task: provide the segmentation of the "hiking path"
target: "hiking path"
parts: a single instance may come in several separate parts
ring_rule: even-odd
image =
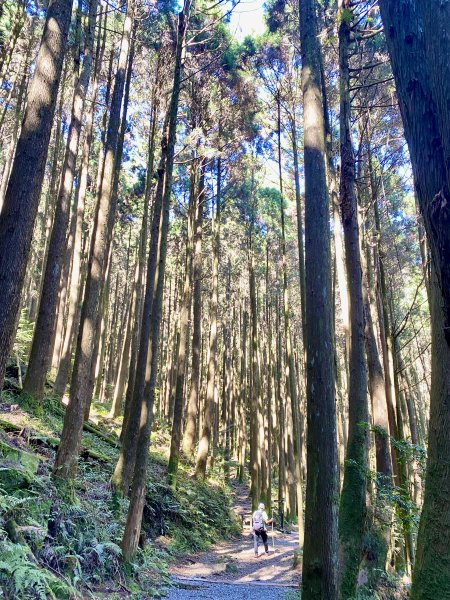
[[[219,542],[206,552],[199,552],[181,560],[170,568],[173,587],[168,590],[168,600],[183,600],[191,598],[222,600],[258,600],[262,597],[277,600],[283,600],[296,597],[295,593],[300,581],[300,568],[294,568],[294,552],[298,545],[298,539],[296,529],[291,533],[273,532],[268,526],[269,544],[269,555],[264,555],[264,547],[260,543],[259,550],[259,559],[254,557],[252,532],[250,528],[251,508],[251,501],[248,496],[248,488],[237,483],[233,485],[234,491],[233,510],[244,525],[241,535],[233,539]]]

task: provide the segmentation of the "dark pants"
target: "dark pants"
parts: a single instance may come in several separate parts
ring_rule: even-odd
[[[255,554],[258,554],[258,543],[260,538],[261,538],[265,548],[265,551],[268,552],[268,537],[267,532],[263,529],[258,530],[254,531],[253,535],[254,539],[254,548]]]

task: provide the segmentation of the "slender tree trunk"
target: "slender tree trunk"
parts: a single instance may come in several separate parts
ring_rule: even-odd
[[[34,222],[36,217],[42,185],[51,131],[71,15],[72,0],[54,0],[48,8],[47,15],[33,79],[28,93],[26,109],[13,163],[0,219],[0,287],[2,291],[2,302],[0,306],[0,381],[3,381],[6,360],[10,351],[20,306],[20,298],[32,239]]]
[[[197,421],[199,409],[199,401],[201,366],[202,309],[202,239],[203,213],[205,201],[205,161],[203,160],[200,167],[200,175],[198,196],[198,200],[196,206],[193,269],[193,326],[192,349],[191,384],[187,417],[183,442],[183,451],[188,456],[192,455],[197,433]]]
[[[26,21],[26,2],[22,1],[16,1],[16,9],[10,25],[10,34],[8,39],[7,48],[1,48],[0,59],[0,87],[3,87],[4,80],[18,41],[20,37]]]
[[[372,420],[374,431],[377,478],[376,483],[378,492],[382,499],[391,490],[393,483],[393,475],[389,436],[389,422],[384,374],[377,345],[374,321],[375,310],[372,290],[375,284],[372,272],[368,243],[366,251],[367,257],[364,263],[363,275],[364,283],[363,292],[365,311],[365,324],[366,350],[368,370],[368,383],[372,404]],[[384,546],[378,558],[378,566],[382,569],[386,568],[387,555],[390,543],[392,520],[392,510],[387,506],[382,512],[382,520],[380,528],[384,541]]]
[[[292,344],[289,313],[289,293],[287,275],[287,267],[285,221],[281,150],[281,115],[280,96],[278,93],[277,98],[278,159],[279,175],[281,232],[282,265],[283,287],[283,310],[286,351],[286,373],[287,377],[288,403],[290,400],[293,429],[293,438],[292,443],[294,455],[295,465],[296,506],[299,531],[299,544],[303,546],[303,499],[301,479],[302,445],[296,373]],[[302,234],[299,239],[299,243],[303,244]],[[297,210],[300,204],[297,200]],[[301,294],[305,290],[301,287]]]
[[[2,211],[3,203],[10,175],[11,168],[15,154],[17,140],[19,135],[21,122],[21,116],[23,108],[23,104],[29,75],[29,65],[34,39],[34,27],[35,19],[31,27],[30,38],[22,64],[23,74],[20,80],[16,98],[16,105],[14,113],[14,121],[12,135],[9,152],[3,168],[2,177],[0,188],[0,214]],[[6,114],[6,110],[9,104],[9,99],[6,99],[5,107],[0,124],[0,132],[2,128],[3,119]],[[13,86],[10,91],[13,92]]]
[[[155,295],[155,287],[158,275],[158,265],[164,209],[164,190],[168,150],[168,139],[169,113],[167,113],[161,146],[162,151],[158,169],[158,180],[153,211],[149,254],[148,255],[146,285],[135,377],[132,394],[128,407],[126,420],[123,426],[122,448],[112,479],[112,485],[125,496],[131,484],[135,462],[140,423],[142,419],[141,412],[142,408],[146,409],[146,405],[142,406],[142,401],[149,378],[150,373],[148,368],[149,354],[152,350],[148,346],[154,342],[150,336],[152,325],[151,317]]]
[[[195,156],[192,162],[192,169],[190,185],[190,200],[189,204],[187,230],[184,287],[179,319],[180,337],[177,360],[176,373],[176,381],[174,407],[174,414],[172,424],[171,441],[168,468],[169,481],[172,486],[176,487],[182,428],[182,420],[184,404],[184,392],[185,374],[187,361],[189,320],[191,305],[192,275],[192,252],[195,216],[197,212],[198,197],[196,184],[197,176],[197,167]]]
[[[125,431],[131,399],[133,397],[135,366],[138,340],[136,340],[140,331],[141,313],[140,308],[141,300],[142,282],[145,265],[145,258],[148,234],[148,222],[153,189],[154,165],[156,141],[156,130],[159,102],[158,94],[159,89],[155,83],[153,94],[147,165],[146,186],[145,192],[144,209],[140,238],[138,260],[136,266],[133,289],[126,335],[119,370],[118,381],[114,391],[113,402],[110,415],[114,418],[119,414],[125,387],[125,380],[128,373],[128,382],[126,392],[126,399],[122,431]],[[157,74],[159,72],[160,62],[160,56],[158,56]]]
[[[139,451],[136,457],[132,489],[129,508],[122,543],[122,549],[125,560],[130,560],[137,550],[145,500],[147,463],[151,429],[154,397],[156,378],[158,349],[164,282],[165,263],[167,250],[167,237],[169,225],[169,215],[176,136],[176,127],[183,66],[183,52],[186,30],[188,25],[191,2],[186,0],[183,9],[179,15],[176,55],[175,61],[173,91],[169,108],[169,124],[167,142],[167,157],[162,215],[158,249],[158,269],[154,278],[152,294],[153,300],[151,308],[150,327],[144,343],[148,344],[148,338],[151,337],[151,351],[150,371],[143,395],[141,395],[142,408],[141,408],[138,444]]]
[[[61,357],[55,381],[54,392],[60,396],[64,394],[69,377],[70,365],[74,335],[77,328],[79,317],[79,301],[83,287],[81,275],[81,267],[83,251],[83,233],[84,211],[88,181],[89,161],[89,156],[92,144],[94,120],[94,110],[98,89],[100,65],[106,39],[106,27],[103,36],[102,48],[96,58],[95,72],[92,84],[92,99],[86,114],[85,135],[79,180],[75,195],[74,210],[76,214],[75,232],[73,244],[73,254],[69,288],[69,297],[66,328],[61,353]]]
[[[306,324],[305,307],[305,263],[304,252],[303,223],[303,214],[300,184],[300,174],[298,158],[298,148],[296,122],[294,117],[291,122],[291,128],[292,146],[294,165],[295,190],[296,204],[297,228],[298,251],[299,257],[299,272],[300,294],[301,307],[302,325],[303,343],[306,338],[305,331]]]
[[[261,475],[260,466],[261,458],[260,454],[259,435],[260,398],[261,394],[260,377],[259,345],[258,332],[258,318],[254,259],[253,238],[253,231],[254,224],[252,223],[251,228],[248,253],[249,275],[250,314],[251,326],[251,383],[250,406],[250,465],[251,487],[250,492],[252,500],[252,510],[256,510],[260,501],[261,491]]]
[[[302,600],[335,600],[337,596],[337,523],[338,479],[334,376],[333,325],[331,310],[331,269],[328,197],[326,183],[325,160],[325,137],[320,62],[321,47],[317,35],[316,3],[312,0],[303,0],[300,4],[300,32],[302,59],[302,84],[304,107],[305,216],[306,317],[307,393],[307,479],[305,513],[305,536],[303,560]]]
[[[350,47],[351,19],[347,16],[351,9],[349,0],[340,0],[339,51],[340,86],[340,150],[341,162],[340,201],[344,234],[346,267],[349,295],[350,338],[349,357],[349,415],[348,438],[343,485],[340,502],[339,521],[340,555],[341,560],[340,589],[340,598],[350,598],[356,594],[357,580],[362,553],[366,516],[366,475],[368,467],[368,429],[367,376],[365,356],[364,312],[358,217],[358,209],[355,186],[355,160],[352,143],[350,120],[351,116],[349,59]]]
[[[50,366],[52,351],[52,341],[54,334],[56,312],[61,273],[66,255],[64,249],[66,242],[66,232],[70,215],[70,201],[75,173],[85,100],[90,77],[92,63],[98,0],[91,0],[90,4],[82,71],[76,83],[73,97],[71,119],[67,140],[59,191],[47,258],[37,321],[35,326],[27,373],[24,384],[24,391],[38,398],[42,399],[47,372]]]
[[[238,482],[243,483],[245,476],[246,448],[247,446],[247,419],[246,415],[247,409],[247,342],[248,320],[248,314],[244,309],[242,312],[241,339],[240,356],[240,384],[239,407],[240,439],[239,465],[238,474]]]
[[[214,423],[215,415],[215,396],[214,398],[217,360],[217,322],[218,300],[218,284],[220,240],[221,196],[221,160],[219,156],[217,163],[217,184],[216,207],[213,219],[213,259],[212,288],[210,310],[209,356],[207,382],[206,403],[203,428],[199,443],[195,469],[196,477],[200,479],[205,479],[207,460],[211,442],[211,434]]]
[[[74,338],[78,327],[80,312],[79,303],[84,285],[82,274],[83,238],[83,227],[86,195],[88,184],[89,158],[93,137],[94,115],[99,83],[99,74],[106,41],[106,26],[107,16],[105,16],[101,45],[99,41],[97,49],[95,68],[92,85],[92,97],[86,113],[85,132],[80,175],[75,195],[74,210],[76,214],[76,218],[71,275],[70,276],[68,310],[66,327],[61,354],[61,358],[54,386],[54,392],[61,397],[64,393],[70,373],[71,357]]]
[[[98,192],[95,233],[92,241],[88,275],[87,279],[71,385],[70,400],[65,416],[63,429],[54,467],[54,475],[60,477],[69,477],[75,473],[82,432],[84,411],[89,404],[92,396],[92,389],[90,376],[95,350],[95,324],[101,302],[104,269],[106,265],[110,248],[116,208],[112,194],[115,172],[114,168],[119,138],[120,114],[125,81],[125,74],[128,57],[133,21],[134,3],[130,0],[124,25],[117,73],[113,92],[106,144],[106,151],[101,188]]]

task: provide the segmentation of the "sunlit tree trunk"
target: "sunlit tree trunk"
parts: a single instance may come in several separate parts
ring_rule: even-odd
[[[355,185],[355,159],[351,136],[350,72],[349,65],[351,21],[348,15],[351,8],[349,0],[340,0],[339,41],[340,101],[340,149],[341,165],[340,188],[340,203],[344,233],[346,269],[348,286],[350,333],[349,358],[349,388],[348,392],[349,414],[348,436],[343,485],[341,494],[339,518],[340,558],[340,598],[350,598],[356,594],[357,578],[362,554],[366,520],[366,481],[368,465],[368,426],[367,377],[365,353],[364,315],[358,217],[358,209]]]
[[[218,300],[218,286],[220,239],[221,197],[221,170],[222,168],[220,156],[217,161],[217,183],[216,206],[213,218],[213,258],[212,287],[210,309],[209,355],[207,381],[206,402],[203,427],[199,442],[195,471],[197,477],[201,479],[205,479],[206,473],[207,459],[211,443],[211,435],[215,420],[215,383],[217,363],[217,322]]]
[[[48,8],[42,39],[38,55],[34,74],[27,97],[27,105],[13,163],[0,218],[0,287],[2,291],[2,301],[0,305],[0,381],[3,381],[5,366],[11,347],[20,306],[20,298],[32,240],[34,222],[37,213],[49,143],[71,16],[72,0],[54,0]]]
[[[115,174],[115,162],[119,139],[120,117],[131,34],[133,25],[133,0],[129,1],[123,30],[119,60],[112,98],[110,116],[106,141],[106,150],[101,187],[98,191],[98,200],[95,224],[95,232],[92,240],[88,272],[73,372],[70,391],[70,401],[66,411],[63,429],[53,471],[55,476],[66,478],[75,473],[82,432],[84,412],[91,400],[93,387],[90,377],[95,353],[95,325],[101,303],[104,270],[111,245],[111,239],[115,216],[115,207],[112,194]]]
[[[320,59],[321,48],[317,34],[316,3],[312,0],[301,0],[300,5],[300,35],[302,59],[302,85],[304,109],[305,224],[306,332],[307,378],[307,478],[305,512],[305,535],[303,561],[302,600],[335,600],[337,596],[337,517],[338,481],[335,398],[334,379],[333,321],[331,311],[331,268],[328,196],[327,192],[325,166],[325,136],[321,82]]]
[[[205,161],[202,161],[200,168],[200,175],[198,196],[198,200],[196,205],[194,241],[193,274],[193,326],[192,349],[191,384],[188,406],[187,417],[183,442],[183,450],[188,457],[192,454],[197,434],[197,421],[199,409],[200,378],[201,372],[201,347],[202,325],[202,241],[203,213],[205,201]]]
[[[146,331],[145,344],[151,339],[150,356],[150,373],[146,377],[144,393],[141,397],[141,405],[139,435],[137,446],[139,450],[136,456],[130,502],[125,528],[122,540],[122,551],[125,560],[130,560],[137,550],[145,500],[147,463],[151,429],[156,378],[160,326],[164,284],[164,277],[167,248],[167,238],[169,223],[170,200],[172,191],[172,177],[174,161],[178,107],[183,67],[183,52],[186,30],[188,25],[191,2],[186,0],[183,9],[179,15],[176,55],[175,60],[173,87],[169,110],[168,132],[167,139],[167,158],[165,174],[161,174],[164,179],[164,191],[157,257],[158,268],[154,278],[152,291],[153,301],[151,305],[150,328]]]
[[[69,128],[57,202],[48,252],[37,321],[36,321],[26,377],[24,384],[24,391],[38,398],[43,396],[45,380],[50,364],[52,355],[54,331],[56,324],[55,319],[61,275],[64,268],[64,260],[68,258],[65,249],[67,228],[70,216],[70,205],[81,131],[84,106],[92,67],[98,0],[91,0],[90,4],[82,69],[75,86],[72,104],[71,120]]]
[[[191,306],[192,276],[192,258],[195,216],[197,211],[196,206],[198,202],[197,177],[197,161],[193,156],[190,184],[190,196],[187,221],[185,272],[183,293],[179,319],[180,337],[177,360],[176,373],[176,380],[170,451],[168,467],[168,474],[170,483],[174,488],[176,485],[182,428],[182,420],[184,404],[184,389],[187,358],[189,319]]]

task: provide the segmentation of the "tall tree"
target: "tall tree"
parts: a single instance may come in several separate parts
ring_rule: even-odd
[[[81,132],[83,111],[92,67],[98,0],[90,0],[85,42],[83,64],[81,73],[76,75],[76,83],[73,95],[71,117],[59,189],[48,252],[37,321],[35,326],[27,373],[23,390],[38,398],[42,398],[47,372],[50,365],[52,347],[52,341],[56,324],[55,319],[60,279],[64,260],[70,261],[70,256],[66,256],[64,249],[66,241],[66,232],[70,215],[70,204]],[[77,61],[75,66],[78,71]]]
[[[208,366],[205,414],[203,428],[199,442],[195,471],[198,478],[204,479],[206,475],[207,458],[210,449],[211,435],[215,419],[215,383],[217,363],[217,322],[218,300],[219,257],[220,249],[220,242],[221,196],[221,186],[222,170],[221,157],[219,156],[217,163],[217,186],[215,206],[215,210],[213,216],[213,261],[212,286],[210,306],[209,356]]]
[[[0,218],[0,286],[2,290],[2,301],[0,307],[0,381],[3,381],[5,366],[12,344],[20,307],[20,297],[32,240],[33,228],[38,208],[49,144],[53,119],[65,52],[71,16],[72,0],[54,0],[48,7],[44,29],[38,55],[34,74],[27,97],[27,104]]]
[[[432,265],[432,282],[430,286],[432,346],[432,370],[428,454],[424,501],[420,524],[411,598],[421,600],[450,595],[450,513],[449,506],[450,498],[448,465],[450,461],[450,446],[447,433],[450,425],[450,413],[447,408],[450,401],[450,381],[448,375],[450,352],[448,337],[450,229],[450,204],[448,200],[448,183],[444,148],[449,144],[443,141],[439,127],[443,116],[436,113],[436,104],[440,102],[440,94],[434,98],[426,49],[428,43],[417,1],[409,0],[378,0],[386,34],[386,39],[395,79],[401,113],[412,162],[416,191],[431,251]]]
[[[91,377],[91,371],[93,367],[93,359],[96,355],[95,345],[95,325],[98,317],[103,285],[104,271],[107,265],[116,210],[117,195],[112,193],[114,184],[116,155],[118,150],[121,109],[134,15],[134,0],[129,0],[122,35],[119,59],[111,104],[110,116],[106,140],[105,155],[101,185],[99,189],[94,233],[92,239],[85,293],[81,315],[80,325],[70,390],[70,401],[66,411],[61,439],[55,461],[54,476],[65,478],[72,476],[76,468],[82,433],[85,408],[90,404],[93,388],[93,381]]]
[[[339,63],[340,85],[340,153],[341,161],[340,184],[340,202],[344,234],[346,267],[348,287],[350,331],[349,360],[349,384],[348,397],[349,413],[348,436],[343,485],[340,502],[339,521],[340,555],[341,560],[340,589],[340,598],[350,598],[356,594],[357,578],[362,552],[366,513],[366,476],[368,465],[368,423],[367,380],[365,353],[365,328],[357,201],[355,185],[355,158],[353,148],[351,126],[350,75],[349,58],[350,54],[352,15],[351,6],[349,0],[339,0]]]
[[[186,251],[184,284],[182,302],[180,309],[179,324],[180,337],[178,350],[174,406],[172,425],[170,452],[168,467],[168,475],[172,486],[176,486],[182,428],[182,421],[184,405],[184,391],[187,355],[189,346],[188,341],[188,333],[191,304],[192,276],[192,262],[194,227],[194,217],[197,211],[196,206],[199,200],[197,185],[198,167],[198,161],[193,155],[192,166],[192,171],[190,179],[190,192],[187,222]]]
[[[202,236],[203,214],[205,199],[205,176],[206,160],[203,158],[200,168],[200,175],[198,197],[195,216],[194,227],[194,237],[193,276],[193,325],[192,348],[191,383],[186,422],[183,440],[183,450],[187,456],[192,454],[197,432],[197,423],[199,407],[200,380],[201,370],[201,347],[202,325],[202,280]]]
[[[139,435],[137,442],[138,450],[134,466],[133,483],[125,528],[122,540],[122,549],[125,560],[130,560],[134,555],[138,546],[145,500],[147,465],[153,414],[153,408],[156,380],[157,363],[165,268],[169,222],[170,201],[172,192],[172,181],[175,151],[177,115],[183,70],[183,63],[186,31],[188,26],[191,6],[191,0],[185,0],[182,11],[179,13],[172,93],[168,111],[168,127],[167,136],[164,140],[163,151],[166,155],[165,170],[157,175],[164,181],[164,191],[160,224],[158,235],[157,262],[158,266],[152,285],[151,294],[152,298],[147,337],[141,340],[141,346],[147,348],[150,341],[149,372],[146,376],[144,394],[140,397],[141,403]],[[147,364],[147,350],[144,350],[144,364]]]
[[[305,226],[306,340],[307,374],[307,478],[305,508],[305,529],[303,563],[302,596],[305,600],[335,600],[337,596],[337,506],[338,482],[334,374],[333,323],[331,311],[331,269],[329,215],[329,208],[325,168],[325,131],[324,127],[320,56],[321,50],[318,34],[316,10],[318,4],[313,0],[303,0],[300,4],[300,33],[302,64],[302,84],[304,111]]]

